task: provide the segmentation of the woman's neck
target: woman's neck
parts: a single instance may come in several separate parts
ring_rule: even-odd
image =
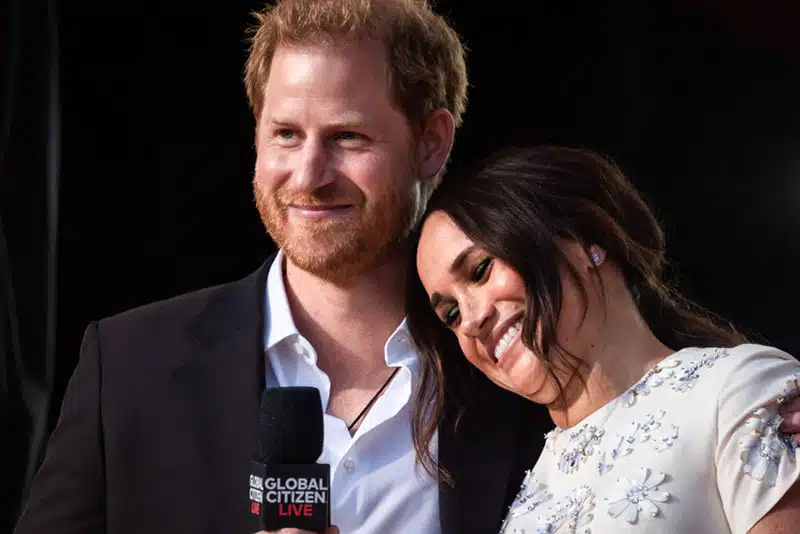
[[[607,315],[596,344],[576,354],[580,359],[579,368],[563,386],[562,396],[548,407],[553,421],[561,428],[570,428],[621,395],[638,381],[654,366],[675,351],[661,343],[651,331],[631,300],[630,305],[616,306]]]

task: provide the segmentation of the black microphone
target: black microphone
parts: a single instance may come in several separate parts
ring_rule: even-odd
[[[258,449],[259,458],[253,461],[249,481],[249,491],[251,514],[258,516],[263,530],[270,531],[291,528],[320,532],[325,531],[330,525],[330,465],[315,463],[322,453],[324,432],[321,399],[318,389],[309,387],[285,387],[281,388],[267,388],[262,395]]]

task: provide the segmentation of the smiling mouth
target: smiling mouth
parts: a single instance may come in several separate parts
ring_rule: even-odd
[[[523,322],[521,318],[507,330],[498,342],[495,347],[493,355],[495,360],[499,362],[503,354],[506,350],[521,334],[523,326]]]
[[[344,209],[350,207],[349,205],[343,204],[341,205],[307,205],[309,206],[301,205],[290,205],[290,207],[298,210],[314,212],[315,211],[328,211]]]
[[[288,212],[297,217],[314,220],[331,217],[343,216],[351,212],[353,205],[340,204],[342,205],[290,205]]]

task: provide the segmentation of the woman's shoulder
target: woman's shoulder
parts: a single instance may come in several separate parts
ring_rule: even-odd
[[[761,393],[768,389],[774,389],[776,380],[784,382],[800,369],[800,363],[788,353],[774,347],[754,344],[744,344],[732,347],[689,347],[681,349],[661,361],[636,384],[621,396],[622,404],[628,406],[635,403],[636,398],[651,391],[658,391],[657,398],[674,404],[676,394],[687,402],[698,403],[708,406],[709,401],[724,396],[724,390],[732,388],[745,394],[748,389],[754,393]]]
[[[771,346],[752,344],[744,344],[729,348],[700,350],[698,354],[719,354],[708,371],[708,385],[715,397],[715,420],[710,434],[715,444],[714,460],[716,465],[717,485],[723,507],[734,532],[747,532],[752,525],[772,508],[799,477],[798,452],[790,437],[782,433],[779,428],[782,419],[779,413],[781,405],[800,394],[800,362],[787,352]]]
[[[727,347],[717,346],[691,347],[684,348],[676,354],[690,355],[696,357],[705,354],[718,354],[718,357],[728,357],[733,356],[733,359],[742,359],[764,357],[776,357],[784,359],[798,361],[792,355],[776,347],[767,345],[752,343],[745,343],[739,345]]]
[[[783,359],[797,361],[792,355],[776,347],[766,345],[751,343],[745,343],[733,347],[725,348],[730,354],[740,358],[763,357],[761,356],[782,358]]]
[[[676,370],[676,382],[685,382],[685,387],[692,387],[691,383],[697,381],[701,375],[706,375],[704,381],[707,388],[720,389],[744,387],[757,391],[759,387],[770,385],[774,388],[774,380],[800,378],[796,373],[800,368],[800,362],[790,354],[778,348],[765,345],[748,343],[730,347],[690,347],[678,352],[681,361]]]
[[[760,344],[742,344],[734,347],[691,347],[680,350],[657,365],[655,370],[649,373],[645,385],[664,384],[657,388],[660,392],[656,402],[666,403],[673,408],[689,410],[698,418],[711,417],[713,428],[728,429],[749,421],[755,424],[762,418],[775,415],[781,406],[789,400],[800,396],[800,362],[790,354],[778,348]],[[636,388],[632,388],[633,393],[637,393]]]

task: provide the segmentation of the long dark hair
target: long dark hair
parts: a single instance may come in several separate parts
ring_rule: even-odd
[[[444,211],[467,236],[493,256],[506,262],[522,276],[526,289],[526,307],[522,336],[523,343],[543,358],[552,375],[554,371],[577,373],[576,360],[556,342],[556,329],[562,303],[561,272],[566,272],[583,288],[580,280],[558,244],[566,237],[588,247],[595,244],[605,250],[608,259],[619,266],[638,309],[659,341],[676,350],[691,346],[735,346],[746,339],[729,323],[682,296],[674,286],[665,282],[665,238],[662,228],[639,193],[612,161],[588,150],[549,146],[509,149],[492,156],[473,171],[448,177],[431,198],[426,212]],[[416,245],[409,259],[407,286],[407,324],[421,357],[421,382],[417,393],[412,432],[419,461],[428,472],[450,482],[450,475],[437,467],[428,447],[438,427],[453,409],[464,410],[470,399],[470,367],[460,352],[455,336],[443,325],[429,305],[429,299],[416,273]],[[541,342],[536,339],[537,324],[541,329]]]

